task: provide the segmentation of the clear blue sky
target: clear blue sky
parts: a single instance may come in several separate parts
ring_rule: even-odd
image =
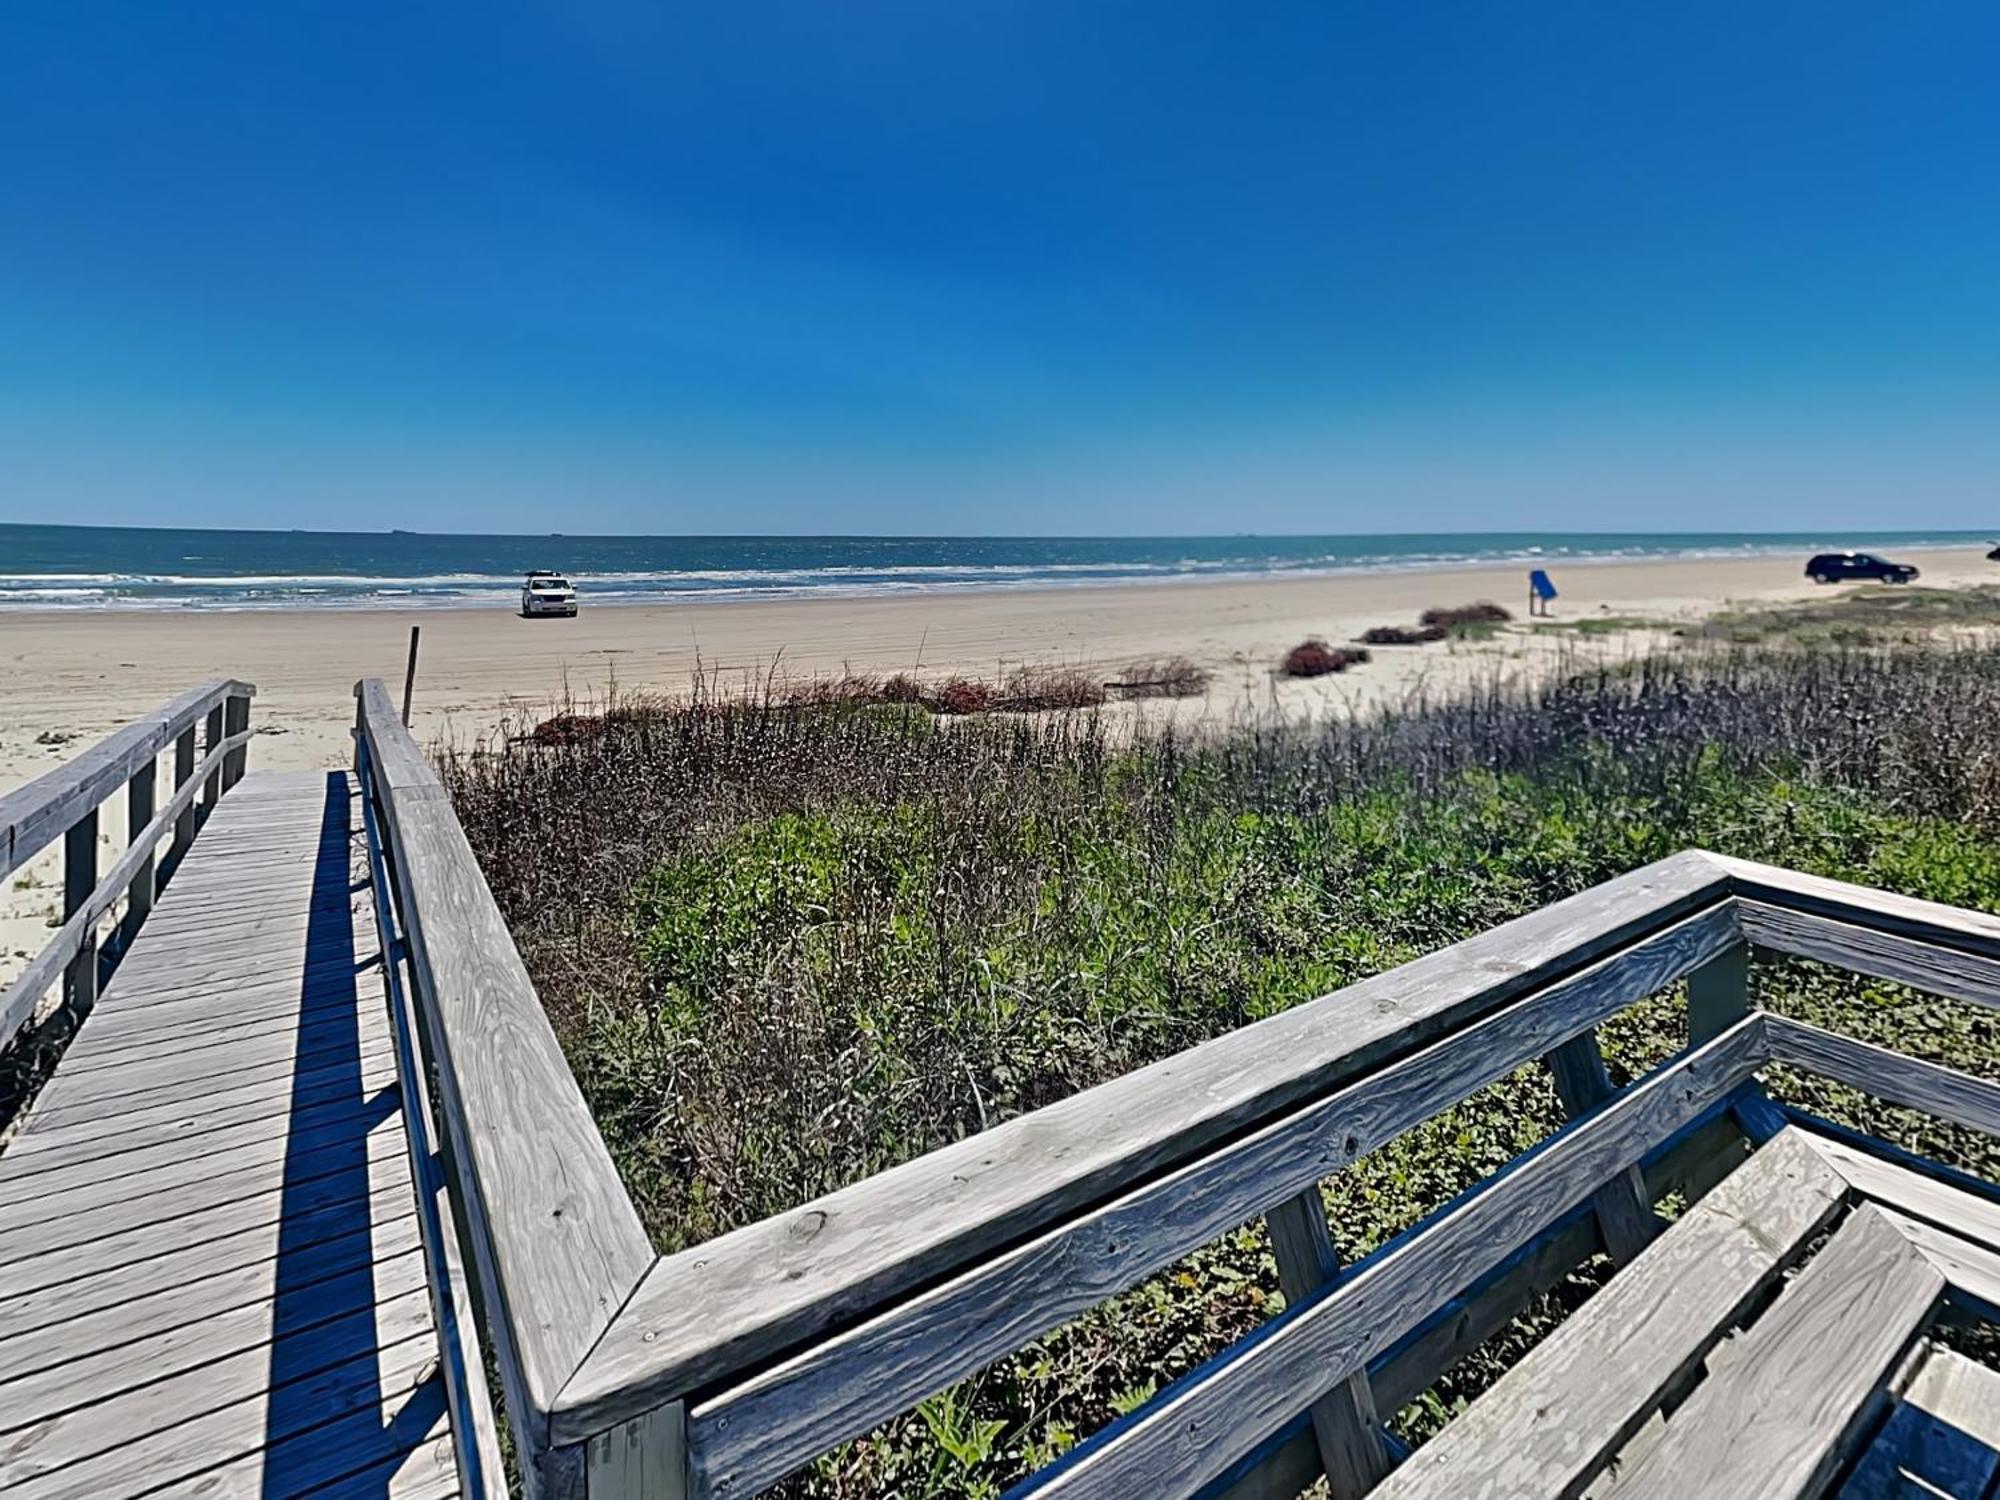
[[[10,0],[0,12],[0,520],[592,531],[1159,532],[2000,525],[2000,6],[1982,3],[1450,4],[939,3],[185,4]]]

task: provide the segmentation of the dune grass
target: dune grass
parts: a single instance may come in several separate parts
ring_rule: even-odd
[[[1693,844],[1987,910],[2000,910],[2000,653],[1937,648],[1898,652],[1696,650],[1311,729],[1256,726],[1194,744],[1163,734],[1114,745],[1091,716],[935,726],[927,717],[709,701],[641,708],[593,738],[445,758],[446,779],[627,1182],[662,1248],[690,1245]],[[1251,1224],[794,1478],[792,1494],[991,1495],[1246,1331],[1280,1305],[1267,1244]],[[1547,1083],[1531,1068],[1447,1113],[1325,1185],[1342,1253],[1363,1254],[1557,1127]],[[1992,1015],[1799,963],[1759,965],[1759,998],[1779,1009],[1990,1075],[2000,1051]],[[1834,1089],[1799,1086],[1812,1107],[1973,1170],[2000,1174],[1992,1143]],[[1587,1276],[1554,1293],[1397,1421],[1421,1438],[1589,1285]],[[1670,997],[1633,1009],[1603,1031],[1614,1077],[1630,1077],[1681,1043]]]

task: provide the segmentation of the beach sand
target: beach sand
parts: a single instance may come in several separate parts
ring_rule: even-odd
[[[1377,649],[1370,664],[1310,683],[1275,680],[1270,669],[1289,647],[1314,634],[1339,644],[1372,624],[1413,623],[1423,607],[1491,600],[1525,616],[1525,569],[1509,567],[1250,580],[1153,583],[1054,589],[589,608],[573,620],[523,620],[504,610],[217,612],[23,612],[0,615],[8,709],[0,728],[0,792],[32,779],[140,713],[204,678],[227,674],[254,682],[252,768],[298,769],[349,764],[354,680],[379,675],[399,694],[411,625],[423,631],[412,727],[421,739],[474,743],[511,716],[537,715],[565,693],[600,700],[609,690],[686,692],[703,672],[730,686],[860,671],[1000,677],[1021,664],[1072,664],[1109,675],[1134,660],[1184,654],[1216,674],[1206,698],[1144,707],[1150,716],[1223,722],[1249,709],[1287,714],[1349,712],[1387,698],[1446,693],[1482,672],[1539,672],[1577,650],[1627,655],[1659,643],[1657,631],[1591,636],[1513,628],[1488,641]],[[1795,558],[1576,565],[1556,568],[1556,621],[1625,617],[1685,624],[1730,606],[1816,596]],[[0,979],[40,944],[60,900],[59,873],[51,850],[0,892]],[[2000,582],[2000,568],[1969,547],[1920,554],[1926,585]],[[103,819],[106,844],[123,844],[117,802]]]

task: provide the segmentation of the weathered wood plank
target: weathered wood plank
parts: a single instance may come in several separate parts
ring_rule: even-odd
[[[339,1124],[362,1132],[395,1111],[394,1073],[376,1070],[374,1094],[339,1095],[323,1103],[295,1102],[283,1094],[228,1110],[192,1113],[185,1108],[163,1112],[158,1119],[135,1120],[132,1116],[76,1127],[74,1132],[48,1132],[17,1137],[0,1160],[0,1182],[12,1183],[51,1170],[122,1156],[116,1168],[125,1170],[131,1157],[162,1154],[162,1147],[190,1156],[269,1137],[317,1132]]]
[[[1885,1101],[1925,1111],[1948,1121],[2000,1136],[2000,1085],[1804,1023],[1773,1015],[1769,1027],[1773,1061],[1786,1063],[1859,1089]]]
[[[0,1486],[11,1495],[130,1493],[271,1494],[364,1487],[372,1494],[452,1494],[458,1486],[448,1421],[421,1408],[439,1386],[427,1265],[400,1111],[380,966],[357,961],[356,947],[375,944],[372,901],[352,888],[356,800],[345,782],[313,774],[274,788],[252,775],[215,809],[97,1007],[0,1164]],[[229,880],[245,881],[243,901],[227,903]]]
[[[281,1120],[277,1129],[263,1122],[112,1154],[96,1154],[80,1160],[38,1166],[32,1157],[22,1159],[39,1169],[0,1171],[0,1210],[53,1217],[110,1202],[135,1200],[152,1192],[251,1168],[264,1162],[282,1162],[289,1180],[297,1182],[381,1153],[387,1147],[370,1144],[369,1124],[381,1115],[352,1110],[308,1125],[294,1119]]]
[[[275,1183],[296,1191],[320,1177],[355,1174],[373,1160],[384,1159],[403,1148],[398,1132],[337,1129],[309,1141],[258,1139],[203,1156],[170,1155],[139,1174],[125,1175],[82,1168],[66,1176],[61,1193],[48,1193],[46,1179],[39,1175],[18,1180],[0,1206],[19,1206],[21,1218],[33,1215],[36,1227],[56,1226],[73,1217],[89,1215],[137,1224],[175,1216],[184,1188],[207,1187],[217,1201],[251,1194]],[[12,1244],[12,1225],[0,1231],[0,1246]]]
[[[2000,1202],[1957,1189],[1950,1184],[1895,1164],[1816,1131],[1811,1137],[1816,1149],[1839,1170],[1862,1196],[1992,1249],[2000,1251]]]
[[[1710,852],[1704,856],[1712,868],[1724,874],[1730,893],[1742,901],[1820,916],[1948,948],[2000,959],[2000,917]]]
[[[195,765],[195,730],[191,724],[174,738],[174,765],[173,788],[177,792],[193,778]],[[197,813],[190,800],[176,817],[168,861],[177,866],[184,857],[195,836]]]
[[[986,1260],[924,1293],[805,1350],[695,1409],[691,1441],[697,1468],[711,1484],[728,1477],[739,1493],[848,1438],[1128,1286],[1144,1275],[1288,1198],[1669,980],[1682,966],[1731,938],[1732,929],[1718,913],[1699,915],[1509,1005],[1506,1009],[1065,1224]],[[559,1441],[574,1436],[567,1423],[589,1419],[592,1405],[571,1386],[556,1428]],[[699,1263],[725,1240],[672,1260],[691,1263],[687,1290],[721,1296],[723,1286],[703,1280]],[[793,1263],[786,1258],[760,1273],[774,1299],[790,1296],[781,1279]],[[645,1384],[647,1367],[629,1360],[603,1366]],[[700,1321],[677,1307],[671,1327],[692,1330]],[[631,1397],[614,1384],[602,1399],[607,1405]]]
[[[393,1270],[396,1285],[421,1283],[418,1235],[413,1217],[406,1216],[372,1229],[366,1226],[310,1247],[295,1247],[287,1236],[281,1254],[255,1263],[213,1273],[158,1292],[92,1307],[82,1296],[102,1297],[123,1289],[104,1279],[93,1285],[65,1284],[61,1294],[72,1301],[62,1310],[53,1294],[8,1305],[4,1337],[0,1337],[0,1384],[70,1361],[80,1351],[100,1350],[260,1306],[280,1308],[273,1320],[275,1337],[306,1315],[300,1311],[309,1301],[315,1318],[328,1308],[371,1305],[376,1286]]]
[[[254,975],[231,978],[229,960],[218,954],[184,953],[164,958],[154,958],[148,945],[139,944],[107,986],[100,1010],[115,1003],[124,1007],[123,994],[132,993],[135,1005],[159,1006],[190,999],[211,999],[240,982],[246,994],[263,995],[275,987],[290,985],[305,993],[353,979],[379,968],[379,956],[372,952],[343,959],[321,951],[308,958],[297,946],[244,955],[254,967]],[[140,959],[152,959],[139,969]]]
[[[119,1073],[169,1059],[198,1076],[208,1076],[216,1063],[261,1061],[270,1056],[291,1055],[302,1064],[330,1053],[354,1053],[371,1033],[387,1031],[386,1023],[376,1020],[371,1006],[365,1010],[355,1007],[344,1012],[335,1008],[307,1017],[299,1015],[268,1017],[240,1028],[150,1034],[124,1038],[117,1047],[76,1045],[63,1060],[63,1069],[77,1076],[89,1073]]]
[[[0,1044],[9,1038],[23,1023],[60,972],[64,977],[66,1002],[81,1014],[95,1002],[100,984],[96,924],[97,914],[91,910],[98,883],[98,812],[93,807],[64,833],[64,923],[57,935],[0,996]]]
[[[1592,1194],[1593,1208],[1599,1218],[1603,1239],[1613,1259],[1621,1265],[1630,1262],[1657,1234],[1662,1226],[1645,1191],[1643,1175],[1636,1165]],[[1556,1091],[1569,1118],[1578,1118],[1609,1101],[1615,1094],[1594,1029],[1571,1038],[1549,1053],[1546,1059]]]
[[[355,1371],[328,1371],[303,1384],[293,1402],[302,1410],[320,1389],[351,1390],[360,1400],[324,1425],[278,1439],[267,1448],[215,1463],[145,1492],[148,1500],[269,1500],[278,1496],[311,1496],[313,1500],[448,1500],[460,1492],[450,1456],[452,1441],[448,1421],[435,1398],[436,1378],[396,1349],[390,1353],[371,1407]],[[218,1414],[218,1425],[233,1431],[255,1422],[254,1410]],[[195,1457],[199,1444],[187,1444]]]
[[[133,1342],[0,1384],[0,1485],[11,1486],[31,1477],[274,1388],[269,1307],[225,1313],[205,1322]],[[345,1306],[328,1305],[326,1318],[287,1330],[281,1358],[287,1376],[298,1378],[406,1340],[425,1338],[430,1329],[428,1299],[419,1279],[416,1285],[382,1297],[367,1295]]]
[[[450,1178],[426,1081],[433,1070],[420,1054],[421,1024],[400,963],[384,966],[386,997],[395,1040],[408,1159],[416,1190],[416,1221],[426,1269],[448,1418],[454,1437],[454,1464],[459,1490],[471,1500],[506,1500],[509,1488],[498,1417],[494,1406],[472,1272],[465,1251],[461,1219],[452,1202]],[[385,947],[400,948],[385,852],[372,799],[362,798],[368,883],[375,919]]]
[[[2000,1477],[2000,1374],[1946,1348],[1929,1348],[1918,1371],[1882,1429],[1837,1494],[1839,1500],[1984,1500]]]
[[[1300,1407],[1393,1344],[1452,1294],[1492,1269],[1513,1247],[1532,1237],[1587,1197],[1592,1188],[1643,1157],[1651,1146],[1687,1125],[1751,1075],[1763,1055],[1760,1017],[1752,1016],[1708,1044],[1632,1086],[1601,1112],[1567,1129],[1360,1265],[1333,1290],[1292,1309],[1011,1493],[1062,1496],[1190,1495],[1283,1425]]]
[[[1894,1224],[1928,1257],[1946,1279],[1955,1298],[1985,1315],[2000,1310],[2000,1252],[1924,1221],[1878,1205],[1879,1210]]]
[[[24,1130],[8,1146],[9,1171],[30,1172],[49,1165],[113,1153],[129,1143],[135,1150],[176,1139],[194,1140],[211,1131],[256,1123],[273,1130],[284,1130],[291,1119],[310,1126],[342,1115],[374,1118],[394,1106],[395,1073],[389,1062],[377,1060],[330,1086],[294,1097],[289,1091],[267,1089],[221,1100],[207,1097],[171,1100],[153,1107],[103,1117],[48,1121],[32,1132]]]
[[[1764,1147],[1563,1323],[1376,1491],[1383,1500],[1500,1500],[1504,1497],[1573,1495],[1652,1412],[1663,1395],[1748,1308],[1846,1198],[1846,1181],[1794,1127]]]
[[[0,1307],[13,1306],[43,1293],[70,1288],[87,1303],[97,1278],[132,1274],[142,1288],[171,1286],[202,1273],[199,1257],[212,1255],[211,1271],[266,1258],[281,1231],[286,1244],[310,1245],[371,1223],[387,1225],[412,1207],[412,1189],[406,1162],[387,1161],[371,1164],[368,1179],[351,1190],[288,1198],[282,1191],[195,1208],[182,1217],[119,1230],[25,1254],[0,1256]],[[89,1247],[87,1262],[71,1252],[78,1243]]]
[[[132,1320],[130,1332],[154,1332],[174,1325],[196,1297],[204,1310],[220,1310],[231,1289],[269,1288],[281,1275],[287,1285],[303,1285],[415,1247],[418,1235],[410,1207],[385,1193],[361,1212],[315,1221],[305,1217],[262,1225],[216,1240],[104,1269],[87,1266],[82,1274],[0,1301],[0,1369],[16,1372],[72,1356],[75,1334],[35,1338],[36,1333],[107,1313]]]
[[[2000,958],[1985,952],[1966,952],[1895,932],[1886,932],[1827,916],[1749,900],[1738,903],[1746,930],[1758,944],[1776,951],[1830,963],[1850,971],[1909,986],[1925,992],[1988,1006],[2000,1006]]]
[[[1690,973],[1687,978],[1688,1032],[1690,1045],[1700,1045],[1734,1024],[1750,1011],[1748,983],[1750,952],[1747,944],[1739,944],[1725,951]]]
[[[1566,1215],[1443,1305],[1371,1363],[1370,1370],[1381,1409],[1397,1411],[1508,1324],[1537,1295],[1551,1288],[1603,1248],[1593,1213],[1586,1208]],[[1708,1176],[1712,1159],[1721,1151],[1741,1161],[1742,1136],[1719,1106],[1648,1154],[1644,1168],[1647,1197],[1653,1202],[1675,1190],[1697,1199],[1713,1188]]]
[[[327,1026],[343,1016],[351,1017],[380,998],[379,994],[357,995],[351,987],[344,992],[323,988],[311,1002],[294,990],[289,995],[280,990],[259,1001],[246,1001],[240,1010],[230,1006],[231,995],[214,995],[181,1013],[162,1007],[126,1006],[115,1015],[93,1014],[91,1034],[73,1043],[63,1065],[88,1068],[106,1066],[120,1056],[155,1047],[193,1041],[225,1030],[248,1038],[281,1031],[287,1026]]]
[[[244,976],[237,984],[215,983],[153,988],[151,982],[140,983],[122,967],[106,987],[92,1018],[90,1047],[113,1048],[118,1038],[213,1026],[219,1018],[239,1016],[247,1020],[282,1013],[306,1012],[331,1004],[353,1007],[358,994],[379,995],[379,989],[363,990],[365,985],[379,985],[380,966],[371,953],[363,966],[343,969],[320,963],[313,972],[264,972]],[[74,1045],[85,1045],[81,1036]]]
[[[221,1090],[272,1078],[287,1078],[309,1083],[320,1081],[328,1072],[355,1071],[363,1060],[390,1049],[386,1025],[376,1022],[344,1052],[299,1055],[294,1039],[281,1036],[253,1038],[206,1082]],[[64,1109],[123,1100],[156,1104],[161,1093],[186,1095],[189,1069],[172,1057],[132,1061],[125,1066],[102,1070],[80,1070],[71,1076],[59,1068],[45,1091],[53,1108]]]
[[[167,1381],[157,1388],[131,1389],[87,1409],[50,1419],[30,1434],[33,1446],[0,1445],[0,1478],[11,1500],[50,1500],[92,1495],[155,1494],[155,1485],[196,1478],[234,1461],[240,1478],[279,1481],[282,1470],[262,1453],[295,1436],[323,1473],[409,1449],[420,1434],[386,1428],[384,1418],[421,1392],[435,1357],[429,1339],[414,1335],[366,1353],[346,1350],[337,1337],[321,1336],[322,1361],[273,1390],[260,1377],[259,1354],[268,1365],[269,1351],[252,1351],[218,1361],[211,1386],[196,1397],[194,1380]],[[328,1328],[354,1337],[359,1321],[351,1317]],[[273,1497],[299,1493],[286,1483],[274,1483],[262,1492]],[[296,1452],[288,1467],[299,1468]]]
[[[1308,1410],[1320,1459],[1334,1500],[1351,1500],[1366,1493],[1388,1470],[1388,1458],[1380,1436],[1380,1420],[1366,1370],[1360,1370],[1313,1403]],[[1275,1206],[1265,1215],[1281,1286],[1288,1303],[1302,1301],[1338,1279],[1341,1263],[1332,1241],[1319,1188],[1316,1183],[1306,1191]]]
[[[681,1403],[674,1403],[599,1435],[588,1446],[586,1492],[591,1500],[685,1500],[689,1494],[686,1443],[686,1409]]]
[[[242,1202],[265,1206],[273,1216],[309,1213],[338,1204],[360,1204],[391,1182],[409,1183],[407,1165],[393,1153],[373,1153],[347,1170],[286,1182],[282,1170],[266,1165],[206,1181],[197,1180],[135,1199],[122,1199],[88,1210],[0,1225],[0,1285],[27,1259],[89,1245],[92,1263],[99,1264],[128,1233],[163,1226],[176,1226],[147,1241],[157,1248],[187,1242],[182,1236],[198,1233],[206,1215]],[[67,1274],[81,1274],[72,1261]]]
[[[1782,1500],[1815,1494],[1836,1472],[1890,1372],[1933,1312],[1944,1289],[1944,1277],[1879,1209],[1861,1207],[1743,1337],[1740,1355],[1705,1380],[1669,1419],[1657,1447],[1618,1474],[1605,1491],[1608,1500]]]
[[[614,1167],[447,797],[391,706],[379,680],[357,687],[368,776],[391,850],[409,967],[437,1075],[442,1114],[491,1334],[531,1492],[541,1483],[533,1457],[550,1446],[546,1417],[560,1389],[656,1256]]]
[[[60,1133],[78,1136],[100,1132],[109,1122],[130,1118],[135,1124],[156,1123],[163,1118],[192,1118],[274,1099],[295,1099],[302,1107],[346,1095],[364,1097],[373,1092],[382,1067],[389,1065],[393,1053],[388,1041],[370,1039],[351,1062],[304,1072],[288,1072],[290,1065],[281,1061],[230,1075],[192,1099],[187,1089],[167,1084],[130,1093],[81,1093],[73,1102],[62,1092],[51,1102],[47,1089],[23,1127],[23,1134]]]
[[[157,759],[149,757],[134,773],[127,787],[127,829],[134,832],[130,842],[144,846],[145,854],[134,874],[127,893],[127,908],[119,928],[121,944],[128,947],[153,907],[157,894],[157,873],[156,850],[159,839],[170,829],[171,821],[156,832],[147,827],[154,821],[157,784]]]
[[[211,814],[218,804],[223,790],[222,779],[221,743],[224,737],[225,710],[222,704],[217,703],[208,710],[204,720],[200,800],[204,809]]]

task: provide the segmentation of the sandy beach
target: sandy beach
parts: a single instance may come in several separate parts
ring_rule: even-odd
[[[251,767],[297,769],[345,765],[355,679],[376,674],[400,686],[411,625],[422,629],[413,726],[421,739],[471,743],[565,695],[599,700],[610,690],[685,692],[703,672],[727,686],[862,671],[998,677],[1023,664],[1070,664],[1113,672],[1134,660],[1184,654],[1215,674],[1206,698],[1144,707],[1183,722],[1223,721],[1248,708],[1287,714],[1345,712],[1415,692],[1447,693],[1477,673],[1537,671],[1577,650],[1628,654],[1659,643],[1656,630],[1590,636],[1514,627],[1491,640],[1376,650],[1372,662],[1344,674],[1303,683],[1273,679],[1271,668],[1286,649],[1313,634],[1344,642],[1372,624],[1409,623],[1427,606],[1492,600],[1524,615],[1525,573],[1512,567],[1035,590],[589,608],[573,620],[523,620],[506,611],[481,609],[383,610],[10,612],[1,618],[9,711],[0,730],[0,791],[28,781],[173,693],[207,677],[229,674],[257,683]],[[1685,624],[1732,606],[1814,596],[1796,558],[1575,565],[1558,571],[1558,622],[1615,616]],[[50,851],[19,875],[0,898],[0,975],[33,948],[60,899]],[[2000,569],[1970,548],[1921,553],[1925,584],[1944,586],[2000,581]],[[123,842],[115,804],[103,820],[107,844]]]
[[[300,769],[344,763],[355,679],[376,674],[400,687],[411,625],[423,630],[413,723],[420,738],[476,739],[511,714],[539,710],[565,693],[599,697],[608,689],[685,692],[700,671],[731,683],[865,671],[996,677],[1021,664],[1067,663],[1112,669],[1141,658],[1185,654],[1217,674],[1204,711],[1225,712],[1245,701],[1291,709],[1340,708],[1425,684],[1443,689],[1468,673],[1575,639],[1515,629],[1490,642],[1379,650],[1372,662],[1340,677],[1275,685],[1269,671],[1283,651],[1311,634],[1342,642],[1373,623],[1412,623],[1423,607],[1491,599],[1524,616],[1525,574],[1512,567],[1053,589],[599,607],[571,619],[524,620],[503,609],[17,612],[0,616],[10,711],[0,729],[0,789],[10,788],[191,683],[225,673],[256,682],[254,766]],[[1581,565],[1559,570],[1558,622],[1614,615],[1685,623],[1732,605],[1816,596],[1794,558]],[[2000,568],[1971,548],[1920,554],[1927,586],[2000,581]]]

